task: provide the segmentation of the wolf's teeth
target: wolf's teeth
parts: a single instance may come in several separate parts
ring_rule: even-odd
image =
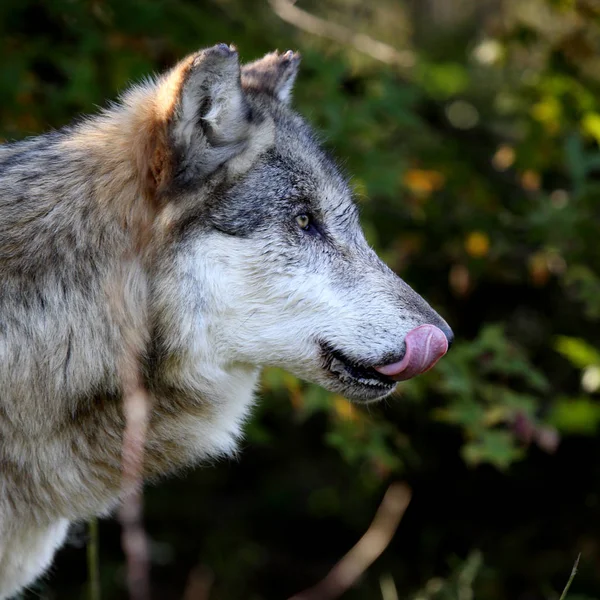
[[[356,385],[357,384],[375,388],[389,388],[390,384],[375,378],[364,378],[352,372],[353,367],[348,365],[343,361],[333,356],[329,365],[328,369],[342,381],[347,383]]]
[[[365,379],[358,379],[359,382],[364,385],[368,385],[376,387],[381,387],[387,385],[382,382],[378,380],[372,379],[367,380]]]

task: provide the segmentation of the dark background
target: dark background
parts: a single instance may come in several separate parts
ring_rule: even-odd
[[[239,460],[201,467],[147,489],[145,515],[152,553],[152,586],[156,599],[181,598],[193,568],[212,583],[210,599],[283,599],[317,582],[366,530],[390,482],[406,481],[414,497],[390,546],[345,597],[391,600],[388,581],[393,580],[398,598],[413,600],[558,600],[579,551],[583,557],[568,600],[600,599],[600,444],[597,432],[600,419],[600,150],[600,3],[596,0],[300,0],[296,6],[317,16],[325,34],[333,23],[391,45],[399,52],[389,64],[353,48],[351,41],[333,41],[282,21],[268,2],[165,0],[3,0],[0,6],[0,136],[10,141],[59,127],[115,98],[129,83],[170,66],[188,52],[219,42],[235,42],[244,61],[276,48],[300,50],[303,60],[294,104],[323,134],[327,145],[352,175],[368,237],[387,262],[445,316],[456,332],[456,345],[434,371],[402,385],[396,397],[376,407],[359,408],[279,371],[266,371],[260,400]],[[52,575],[26,598],[83,598],[88,594],[84,526],[58,556]],[[126,598],[119,523],[99,522],[102,597]]]

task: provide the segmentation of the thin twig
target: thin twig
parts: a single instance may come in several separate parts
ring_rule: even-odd
[[[394,580],[392,576],[388,573],[380,578],[380,587],[382,598],[382,600],[399,600],[398,594]]]
[[[394,483],[388,488],[372,522],[369,528],[357,543],[331,570],[326,577],[313,587],[294,596],[291,600],[331,600],[339,597],[354,584],[357,580],[380,555],[389,544],[410,502],[411,496],[411,490],[407,485],[400,483]]]
[[[149,557],[147,537],[143,525],[142,515],[143,499],[143,471],[144,449],[149,417],[150,398],[142,384],[138,368],[123,375],[124,391],[124,405],[125,427],[123,438],[122,455],[123,466],[122,487],[124,494],[122,505],[119,514],[122,527],[122,545],[127,559],[127,583],[131,600],[147,600],[150,596],[149,573]]]
[[[89,600],[101,600],[101,591],[99,573],[99,545],[98,522],[97,518],[92,518],[88,524],[88,533],[89,537],[87,545],[87,560],[88,572],[89,594]]]
[[[387,64],[394,65],[402,69],[411,69],[415,63],[415,57],[413,52],[409,50],[400,51],[390,45],[375,39],[365,34],[356,32],[340,24],[328,21],[299,8],[290,0],[269,0],[274,12],[283,20],[309,33],[330,39],[344,45],[348,45],[374,59]]]
[[[126,577],[130,600],[150,600],[149,557],[148,542],[143,523],[143,503],[144,457],[152,400],[145,386],[141,364],[141,355],[148,339],[147,317],[143,295],[145,289],[142,284],[141,264],[133,257],[125,256],[121,270],[107,291],[113,313],[120,327],[122,338],[122,355],[119,362],[118,372],[122,389],[124,426],[121,453],[121,506],[118,514],[122,529],[121,541],[126,560]]]
[[[572,570],[568,581],[561,595],[559,600],[566,600],[569,589],[575,577],[581,556],[580,552],[576,560]]]

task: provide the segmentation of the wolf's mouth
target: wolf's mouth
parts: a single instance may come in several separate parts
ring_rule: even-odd
[[[424,324],[409,331],[405,336],[404,347],[401,359],[393,358],[380,364],[369,365],[351,359],[340,351],[326,344],[321,343],[326,370],[337,378],[341,383],[354,386],[361,386],[363,390],[367,389],[371,392],[389,393],[394,387],[398,381],[403,381],[430,370],[448,350],[450,338],[439,327],[429,324]]]
[[[324,347],[325,368],[344,383],[355,385],[368,386],[369,388],[381,390],[383,392],[389,392],[395,387],[396,383],[392,378],[378,372],[373,367],[362,364],[352,360],[338,350],[328,348]]]

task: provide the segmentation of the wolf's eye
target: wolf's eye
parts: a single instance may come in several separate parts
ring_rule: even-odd
[[[309,215],[305,214],[300,214],[295,217],[295,219],[299,227],[304,230],[308,230],[310,228],[311,224],[311,219]]]

